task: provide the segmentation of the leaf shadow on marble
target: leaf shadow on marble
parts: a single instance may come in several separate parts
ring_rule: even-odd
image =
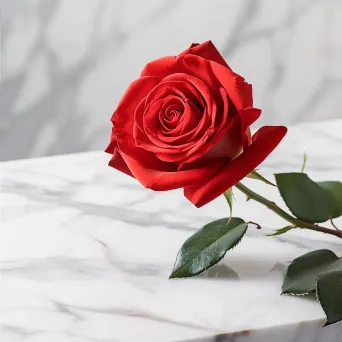
[[[214,279],[221,280],[223,279],[228,280],[233,280],[238,281],[242,279],[248,280],[263,279],[266,277],[279,277],[279,274],[284,277],[286,270],[287,266],[285,264],[277,262],[273,266],[266,260],[261,258],[257,258],[251,259],[247,258],[239,257],[232,259],[230,267],[226,264],[218,264],[210,268],[204,272],[193,278],[216,280]],[[229,264],[229,259],[224,261]]]
[[[322,329],[323,321],[319,319],[308,322],[302,322],[294,324],[289,324],[265,328],[236,331],[235,332],[219,334],[214,336],[202,338],[197,338],[186,341],[191,342],[245,342],[249,341],[262,342],[268,341],[287,342],[291,341],[295,342],[299,341],[312,342],[334,342],[342,340],[341,339],[342,324],[338,324],[331,326],[327,329],[326,328]]]
[[[197,278],[203,279],[204,278],[213,280],[217,279],[218,280],[226,279],[233,280],[238,280],[240,279],[238,273],[230,267],[224,264],[217,264],[204,272],[197,276]]]

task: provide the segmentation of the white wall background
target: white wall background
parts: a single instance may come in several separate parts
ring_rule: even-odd
[[[111,114],[129,82],[137,77],[142,67],[147,61],[166,55],[174,55],[185,49],[192,42],[200,42],[210,39],[216,44],[234,70],[242,75],[253,85],[256,105],[264,110],[259,124],[287,124],[302,121],[342,117],[342,0],[336,0],[112,0],[0,0],[1,16],[1,59],[0,114],[0,160],[4,160],[105,148],[109,138]]]

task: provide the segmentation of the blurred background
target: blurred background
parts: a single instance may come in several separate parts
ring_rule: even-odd
[[[257,124],[294,124],[298,122],[342,117],[342,0],[334,0],[163,0],[0,0],[1,49],[0,58],[1,65],[0,106],[0,160],[7,160],[92,150],[102,150],[106,147],[111,129],[110,117],[129,82],[136,78],[146,62],[165,55],[175,55],[185,49],[193,42],[201,42],[211,39],[222,53],[232,68],[253,84],[255,105],[263,110],[263,115]]]

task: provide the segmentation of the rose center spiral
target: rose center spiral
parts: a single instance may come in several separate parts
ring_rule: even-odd
[[[181,100],[177,99],[176,102],[174,98],[173,97],[172,101],[165,101],[164,105],[162,106],[161,111],[159,117],[160,122],[163,127],[168,130],[176,128],[184,112],[184,106]]]

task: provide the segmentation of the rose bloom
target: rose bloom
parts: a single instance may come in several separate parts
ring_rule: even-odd
[[[250,125],[260,117],[261,110],[253,107],[252,88],[242,77],[232,71],[211,41],[201,44],[193,44],[186,50],[177,56],[164,57],[148,63],[142,71],[140,77],[129,85],[111,119],[113,125],[110,144],[105,151],[113,155],[108,165],[135,178],[144,186],[153,190],[162,191],[184,188],[184,196],[198,207],[205,205],[226,191],[246,176],[255,168],[275,149],[286,133],[286,126],[263,126],[251,138]]]

